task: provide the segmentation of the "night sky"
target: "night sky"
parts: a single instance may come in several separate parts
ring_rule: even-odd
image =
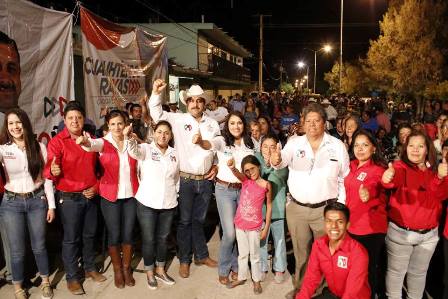
[[[323,78],[323,73],[329,71],[339,56],[339,42],[340,0],[307,0],[285,1],[260,0],[256,1],[236,0],[208,1],[193,0],[185,1],[163,0],[152,1],[144,0],[135,0],[117,1],[113,3],[109,0],[85,0],[83,5],[101,16],[115,22],[167,22],[171,21],[180,22],[200,22],[203,14],[206,22],[212,22],[226,31],[253,54],[254,58],[245,61],[245,66],[252,69],[252,79],[257,80],[259,34],[258,36],[258,14],[272,15],[264,18],[265,26],[264,33],[265,43],[264,58],[266,67],[265,76],[266,80],[279,77],[279,67],[281,62],[288,73],[290,82],[294,80],[298,74],[297,61],[302,60],[310,64],[310,74],[314,66],[314,53],[303,48],[319,49],[325,43],[331,44],[334,48],[332,54],[320,54],[317,60],[318,68],[317,73],[319,78]],[[379,22],[387,9],[387,0],[344,0],[344,61],[352,60],[365,56],[369,46],[369,39],[376,39],[379,34]],[[51,5],[54,9],[72,11],[75,1],[71,0],[50,1],[46,0],[34,0],[33,2],[47,7]],[[158,14],[153,10],[158,10],[162,15]]]

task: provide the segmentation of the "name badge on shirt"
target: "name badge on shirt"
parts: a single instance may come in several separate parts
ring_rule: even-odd
[[[158,153],[156,152],[152,152],[151,155],[151,159],[154,161],[160,161],[160,157]]]
[[[343,256],[338,256],[337,266],[340,268],[347,269],[348,263],[348,258]]]
[[[6,151],[3,156],[4,159],[16,159],[16,157],[13,152]]]
[[[362,172],[358,175],[357,180],[362,181],[364,181],[367,175],[367,173],[363,172]]]

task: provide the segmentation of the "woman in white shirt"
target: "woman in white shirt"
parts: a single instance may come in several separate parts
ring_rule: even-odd
[[[137,203],[137,217],[141,226],[142,240],[142,251],[144,262],[144,268],[147,272],[147,279],[148,287],[153,290],[158,288],[157,279],[168,285],[172,285],[176,282],[165,272],[165,266],[167,250],[167,239],[170,232],[175,209],[178,205],[177,198],[179,179],[179,161],[175,150],[173,147],[173,137],[171,124],[166,121],[159,121],[155,126],[153,138],[153,142],[149,144],[138,144],[134,138],[129,139],[128,151],[131,156],[140,161],[140,185],[136,195]],[[129,135],[129,129],[124,135]]]
[[[218,264],[219,283],[228,284],[230,271],[232,271],[231,279],[237,279],[238,263],[238,256],[235,235],[234,219],[241,188],[241,183],[227,165],[227,160],[234,159],[236,167],[241,171],[240,167],[242,159],[247,156],[254,154],[254,145],[248,131],[244,117],[241,112],[235,111],[229,114],[224,126],[222,136],[215,137],[211,142],[212,149],[216,151],[218,159],[218,173],[216,177],[215,194],[223,235],[221,240]]]
[[[5,227],[10,247],[13,282],[15,291],[15,299],[27,298],[27,294],[22,288],[22,283],[24,278],[25,258],[26,247],[25,242],[27,229],[30,235],[31,246],[42,281],[41,290],[43,299],[53,298],[53,293],[49,280],[48,256],[45,242],[46,222],[52,222],[55,217],[55,203],[52,182],[42,177],[42,173],[47,157],[46,147],[35,139],[30,121],[26,113],[22,109],[14,108],[6,113],[3,128],[0,135],[0,158],[5,171],[6,177],[5,191],[0,209],[1,219]]]
[[[91,139],[85,133],[76,140],[77,144],[80,144],[84,150],[98,152],[100,153],[99,159],[101,168],[101,176],[99,184],[99,194],[101,197],[101,209],[105,222],[108,234],[108,252],[112,262],[114,271],[114,283],[117,288],[124,288],[125,284],[128,286],[135,286],[135,281],[132,274],[131,263],[133,252],[133,229],[135,224],[136,212],[136,202],[134,196],[138,189],[137,168],[137,162],[134,158],[130,157],[126,149],[123,132],[126,125],[127,116],[124,112],[117,110],[112,110],[107,114],[105,118],[109,131],[103,138],[97,139]]]

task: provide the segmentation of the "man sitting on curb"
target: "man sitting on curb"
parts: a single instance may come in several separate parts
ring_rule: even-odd
[[[347,232],[349,224],[349,209],[343,204],[336,202],[327,205],[324,210],[325,231],[326,235],[316,240],[313,245],[304,280],[296,299],[310,299],[321,282],[323,275],[329,285],[316,299],[334,299],[338,298],[347,299],[369,299],[371,295],[370,288],[368,282],[368,256],[367,252],[361,244],[351,238]]]

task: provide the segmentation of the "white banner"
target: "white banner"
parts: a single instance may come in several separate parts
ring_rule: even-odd
[[[72,14],[44,8],[24,0],[0,0],[0,30],[16,41],[20,55],[21,75],[21,92],[18,102],[19,107],[27,112],[31,120],[35,132],[42,141],[46,142],[54,128],[63,118],[63,108],[66,102],[75,98],[74,93],[74,84],[72,42]]]
[[[150,92],[152,81],[156,78],[165,78],[167,74],[167,62],[166,37],[151,34],[134,27],[125,27],[106,20],[81,7],[80,11],[81,19],[83,54],[83,68],[87,115],[99,126],[102,125],[101,117],[104,112],[112,108],[123,108],[127,102],[137,102]]]

